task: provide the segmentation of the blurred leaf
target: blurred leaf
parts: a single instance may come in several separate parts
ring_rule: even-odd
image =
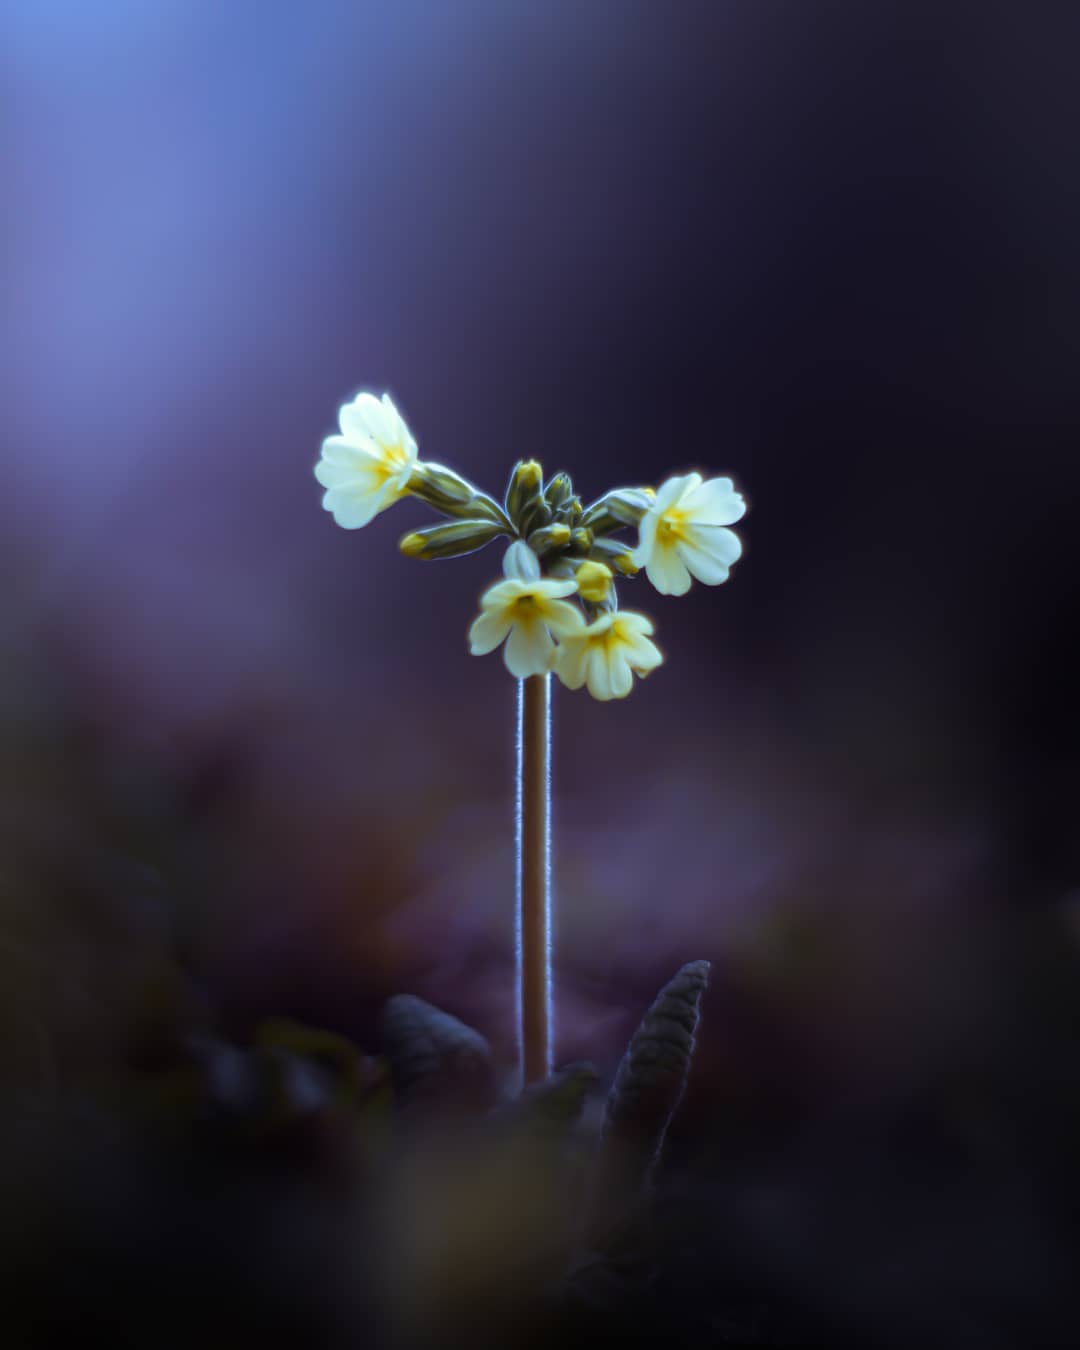
[[[489,1044],[483,1036],[453,1016],[410,994],[393,996],[382,1009],[382,1036],[392,1075],[397,1111],[410,1113],[414,1108],[461,1107],[471,1110],[486,1110],[493,1105],[497,1089]]]
[[[660,1156],[667,1128],[684,1092],[693,1053],[701,998],[707,985],[709,962],[698,961],[686,964],[661,991],[634,1034],[619,1067],[607,1101],[598,1156],[595,1197],[596,1219],[602,1229],[618,1221],[646,1183]]]

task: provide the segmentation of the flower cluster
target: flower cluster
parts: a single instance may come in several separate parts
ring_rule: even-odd
[[[485,591],[468,635],[472,654],[483,655],[502,645],[505,666],[518,679],[553,671],[568,689],[586,688],[598,700],[626,697],[636,676],[645,676],[664,660],[652,639],[654,625],[645,615],[617,608],[616,580],[644,574],[661,595],[685,595],[695,578],[707,586],[723,583],[741,554],[741,542],[730,526],[741,520],[747,506],[729,478],[704,479],[698,472],[669,478],[658,488],[620,488],[584,507],[565,472],[546,480],[535,459],[517,463],[501,503],[446,467],[419,459],[417,443],[389,397],[362,393],[339,411],[340,434],[326,438],[314,475],[326,490],[322,503],[342,528],[359,528],[407,494],[421,499],[449,520],[405,535],[399,545],[405,555],[428,560],[469,554],[502,536],[512,541],[503,558],[504,578]],[[614,537],[625,529],[637,529],[637,546]]]

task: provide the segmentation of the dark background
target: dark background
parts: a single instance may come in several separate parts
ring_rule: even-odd
[[[753,1265],[764,1305],[795,1297],[859,1344],[1067,1344],[1076,1127],[1080,1123],[1076,661],[1080,270],[1075,66],[1080,20],[1061,6],[814,3],[136,4],[11,5],[0,24],[0,143],[3,166],[3,388],[0,955],[6,1171],[22,1183],[5,1236],[37,1273],[23,1282],[32,1345],[51,1289],[127,1344],[124,1316],[96,1300],[165,1225],[189,1234],[160,1255],[161,1280],[212,1288],[256,1231],[302,1248],[274,1187],[297,1184],[289,1168],[225,1202],[182,1186],[146,1201],[136,1112],[125,1104],[161,1020],[244,1046],[265,1017],[289,1016],[374,1046],[379,1004],[400,989],[423,995],[481,1028],[508,1070],[513,1060],[511,889],[512,684],[497,658],[470,658],[464,635],[498,552],[427,566],[400,557],[396,538],[427,518],[414,502],[351,534],[322,513],[311,469],[340,404],[361,388],[391,389],[422,450],[496,491],[519,455],[568,470],[584,496],[693,467],[733,475],[751,504],[732,582],[671,600],[635,582],[623,599],[655,617],[668,663],[620,705],[556,691],[557,1058],[589,1057],[608,1078],[644,1005],[682,960],[715,962],[693,1085],[671,1144],[701,1211],[699,1294],[734,1250]],[[235,1303],[244,1318],[279,1280],[256,1255]],[[325,1292],[321,1314],[346,1337],[366,1325],[364,1311]],[[293,1309],[311,1344],[330,1335]]]

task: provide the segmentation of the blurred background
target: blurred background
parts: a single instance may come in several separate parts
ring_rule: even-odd
[[[498,492],[518,456],[569,471],[583,497],[690,468],[733,475],[751,503],[731,583],[671,600],[633,583],[622,600],[653,615],[668,663],[621,704],[555,691],[558,1060],[591,1059],[606,1084],[644,1007],[682,961],[714,962],[693,1080],[670,1143],[691,1248],[669,1293],[716,1343],[980,1344],[1073,1344],[1071,1214],[1080,1196],[1077,947],[1080,937],[1077,510],[1080,505],[1080,212],[1075,151],[1077,16],[1055,7],[785,0],[394,3],[13,0],[0,19],[3,310],[0,637],[0,1236],[13,1279],[12,1344],[51,1344],[98,1327],[113,1345],[185,1345],[224,1325],[279,1344],[355,1344],[381,1317],[364,1173],[320,1136],[303,1154],[203,1140],[201,1106],[149,1098],[192,1053],[244,1057],[273,1018],[332,1033],[375,1055],[379,1008],[391,993],[420,994],[481,1030],[507,1073],[513,1066],[512,861],[513,685],[497,657],[472,659],[464,635],[499,550],[436,565],[404,560],[395,541],[429,516],[408,502],[356,534],[323,513],[311,469],[340,405],[362,388],[390,390],[427,456]]]

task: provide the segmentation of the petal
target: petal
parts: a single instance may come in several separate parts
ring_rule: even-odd
[[[367,525],[378,513],[380,508],[377,496],[343,492],[339,489],[331,489],[323,495],[323,508],[332,512],[336,524],[345,529],[356,529]]]
[[[637,547],[631,555],[631,560],[636,567],[641,568],[646,566],[653,552],[659,515],[655,508],[651,508],[643,517],[639,525],[639,542]]]
[[[359,453],[346,463],[343,459],[320,459],[314,468],[315,477],[324,487],[348,490],[363,494],[375,494],[382,490],[386,480],[378,471],[378,461]]]
[[[382,403],[368,392],[362,392],[349,404],[344,405],[339,412],[339,421],[342,431],[346,436],[357,435],[367,436],[382,446],[397,444],[396,427],[393,420]]]
[[[412,468],[418,457],[418,445],[403,418],[392,401],[389,394],[383,394],[382,402],[395,433],[393,444],[400,446],[405,454],[410,477]]]
[[[544,579],[528,587],[538,599],[560,599],[576,593],[578,589],[577,581],[573,579],[560,580],[554,579]]]
[[[509,579],[527,582],[540,580],[541,572],[537,556],[523,540],[517,540],[509,546],[504,556],[503,563],[504,575]]]
[[[555,600],[542,603],[539,608],[543,622],[554,635],[560,637],[581,632],[585,627],[585,620],[579,609],[563,600]]]
[[[668,479],[659,489],[652,509],[656,511],[657,515],[661,514],[671,506],[682,499],[684,495],[697,489],[702,483],[702,476],[695,472],[687,475],[677,476]]]
[[[663,655],[655,645],[648,638],[642,637],[633,646],[626,649],[628,662],[633,670],[639,674],[644,674],[659,667],[664,661]]]
[[[686,497],[682,505],[695,524],[725,526],[733,524],[742,518],[746,511],[746,505],[742,495],[735,491],[731,478],[722,477],[708,480]]]
[[[587,660],[590,648],[586,641],[571,639],[559,645],[557,658],[556,673],[563,684],[571,690],[580,689],[585,682]]]
[[[600,701],[606,701],[612,698],[613,694],[608,652],[602,644],[593,644],[590,649],[587,665],[587,686],[591,695]]]
[[[699,526],[688,531],[688,538],[677,545],[678,555],[692,574],[704,584],[713,585],[720,584],[728,578],[731,566],[741,555],[741,543],[734,531],[721,527],[707,527]]]
[[[326,462],[347,465],[360,464],[381,458],[381,450],[366,434],[353,438],[333,435],[322,441],[321,456]]]
[[[633,685],[633,673],[630,665],[623,655],[616,653],[611,656],[609,663],[609,676],[613,698],[624,698],[631,692]]]
[[[619,610],[613,618],[617,620],[619,631],[634,637],[638,635],[650,635],[656,630],[653,622],[645,615],[637,612],[626,610]]]
[[[320,459],[314,467],[314,476],[322,486],[329,489],[349,486],[356,481],[356,472],[349,466]]]
[[[514,625],[504,649],[504,661],[511,674],[520,679],[547,673],[556,662],[557,648],[543,623],[535,622],[527,624],[519,623]]]
[[[389,393],[384,393],[381,398],[381,404],[388,429],[392,434],[392,444],[404,444],[407,439],[411,439],[407,425],[397,409]]]
[[[655,549],[646,567],[647,576],[659,593],[669,595],[683,595],[690,589],[691,583],[690,573],[674,549],[670,548]]]
[[[494,584],[485,591],[480,600],[481,608],[485,610],[495,608],[503,609],[507,607],[519,598],[525,588],[522,583],[515,581],[502,581]]]
[[[476,618],[470,627],[468,634],[471,653],[475,655],[483,655],[492,651],[506,638],[511,626],[510,621],[500,612],[485,612]]]

